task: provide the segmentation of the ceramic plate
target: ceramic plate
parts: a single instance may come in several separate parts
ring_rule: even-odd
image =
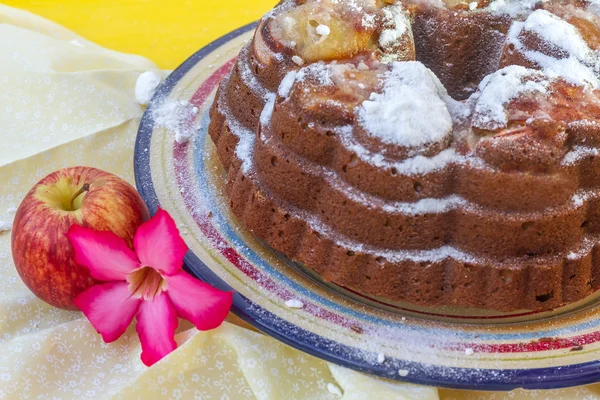
[[[169,211],[178,224],[190,248],[186,261],[189,271],[198,277],[222,289],[236,290],[233,312],[260,330],[298,349],[334,363],[381,377],[421,384],[464,389],[509,390],[517,387],[534,388],[555,388],[579,385],[600,381],[600,319],[600,296],[596,295],[584,301],[556,311],[541,313],[523,312],[507,313],[447,308],[430,309],[368,297],[323,281],[303,267],[274,252],[243,229],[229,212],[223,192],[224,173],[215,155],[213,144],[207,136],[208,114],[218,83],[230,70],[240,49],[251,37],[254,25],[249,25],[227,35],[196,53],[175,71],[160,88],[144,115],[138,135],[135,154],[135,168],[138,188],[153,213],[159,206]],[[180,124],[194,132],[191,139],[183,144],[176,143],[174,127],[157,120],[158,111],[167,104],[179,104],[193,111]],[[295,309],[285,305],[288,300],[298,300],[303,306]]]

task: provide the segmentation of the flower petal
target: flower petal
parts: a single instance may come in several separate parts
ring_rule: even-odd
[[[137,311],[142,301],[131,297],[129,292],[127,283],[123,282],[110,282],[105,284],[95,285],[78,295],[74,300],[75,305],[83,312],[93,326],[102,336],[104,341],[108,343],[114,342],[126,331]]]
[[[232,303],[232,292],[224,292],[209,285],[191,276],[185,272],[182,271],[175,275],[166,277],[167,283],[167,293],[178,315],[194,324],[198,330],[209,330],[217,328],[226,318],[230,310]]]
[[[145,365],[150,366],[157,362],[174,350],[177,346],[173,336],[178,324],[176,313],[166,293],[162,292],[152,300],[143,301],[138,312],[136,329],[141,342],[142,350],[141,359]]]
[[[157,270],[166,275],[172,275],[180,271],[183,265],[183,259],[188,249],[187,246],[181,237],[175,223],[169,214],[159,208],[155,216],[140,226],[137,231],[134,240],[134,246],[138,256],[143,265],[149,266]]]
[[[128,273],[140,267],[139,262],[134,252],[130,249],[125,241],[112,232],[95,231],[95,230],[74,225],[69,230],[67,236],[73,248],[76,263],[89,269],[91,276],[97,280],[106,281],[124,281]]]

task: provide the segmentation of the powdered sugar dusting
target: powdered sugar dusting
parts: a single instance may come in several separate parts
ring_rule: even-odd
[[[572,261],[581,259],[591,254],[595,245],[599,242],[597,237],[585,237],[582,244],[579,249],[571,252],[567,255],[567,259]]]
[[[260,97],[264,97],[268,94],[268,90],[259,82],[254,73],[247,62],[238,62],[237,65],[239,69],[239,73],[242,80],[244,84]],[[250,50],[250,43],[247,43],[242,49],[239,55],[240,59],[247,60],[249,55],[247,54]]]
[[[290,299],[285,302],[286,307],[296,309],[300,309],[304,308],[304,304],[302,301],[295,299]]]
[[[506,105],[513,99],[521,95],[528,94],[545,94],[550,83],[541,72],[529,69],[520,66],[512,65],[504,68],[486,77],[481,83],[478,91],[474,96],[475,107],[473,115],[473,126],[484,129],[494,130],[506,127],[507,123]]]
[[[265,127],[270,125],[271,121],[276,99],[276,95],[274,93],[270,93],[272,94],[267,95],[267,102],[261,113],[260,118],[260,122],[261,126]]]
[[[12,221],[1,221],[0,219],[0,233],[2,232],[6,232],[11,231],[12,227]]]
[[[309,78],[316,80],[320,84],[325,86],[328,85],[333,85],[334,83],[331,77],[332,69],[336,66],[331,64],[326,64],[323,62],[317,62],[303,68],[298,71],[296,77],[296,81],[300,82],[304,81]]]
[[[386,212],[395,213],[400,213],[404,215],[440,214],[455,209],[460,206],[466,204],[466,201],[458,195],[453,195],[445,198],[438,199],[436,198],[430,198],[422,199],[414,203],[400,203],[390,204],[383,207]]]
[[[600,81],[595,71],[578,60],[573,57],[557,59],[535,51],[526,50],[524,52],[529,59],[542,66],[544,71],[549,78],[562,78],[571,83],[596,89],[600,87]]]
[[[406,33],[410,31],[410,23],[406,14],[401,4],[397,4],[383,8],[384,18],[385,16],[384,24],[389,27],[382,31],[379,38],[379,46],[385,51],[389,49],[392,49],[397,46],[398,42]]]
[[[497,15],[508,15],[513,18],[516,18],[527,14],[534,10],[536,6],[539,2],[539,0],[496,0],[491,2],[487,9],[488,10]]]
[[[362,192],[358,191],[354,188],[344,183],[331,171],[325,171],[321,174],[327,179],[327,183],[333,188],[343,193],[350,199],[371,208],[381,208],[386,212],[391,214],[414,215],[437,214],[445,213],[460,208],[467,210],[476,210],[479,206],[470,202],[464,198],[458,195],[452,195],[442,198],[427,198],[421,199],[415,202],[386,202],[375,196]],[[584,205],[591,199],[596,199],[600,197],[600,191],[583,189],[576,192],[571,199],[572,206],[578,208]],[[543,214],[548,214],[556,211],[552,208],[545,209]],[[527,216],[527,213],[522,213],[521,217]],[[539,216],[540,212],[533,212]],[[558,208],[562,208],[566,206],[558,206]]]
[[[447,93],[435,75],[420,62],[394,62],[391,70],[386,73],[382,93],[373,93],[370,98],[363,103],[357,112],[358,120],[368,133],[380,139],[385,143],[408,147],[415,147],[438,142],[448,136],[452,130],[452,118],[443,99]]]
[[[13,207],[9,207],[6,211],[4,216],[0,220],[0,233],[5,232],[11,231],[13,223],[14,215],[17,211],[17,208]]]
[[[398,173],[410,176],[413,175],[422,175],[441,170],[451,164],[462,164],[468,159],[457,154],[454,149],[447,149],[432,157],[428,157],[420,155],[406,159],[400,162],[393,163],[392,167],[397,169]],[[375,158],[371,160],[374,161],[375,165],[385,165],[382,159]]]
[[[367,28],[373,28],[375,25],[375,15],[366,13],[363,16],[361,21],[362,27]]]
[[[191,123],[197,114],[199,109],[186,101],[173,100],[173,101],[166,100],[152,111],[155,123],[158,127],[161,127],[175,134],[175,140],[181,144],[185,143],[192,137],[194,130]]]
[[[251,171],[253,163],[253,151],[255,143],[255,133],[242,124],[233,114],[227,101],[223,101],[220,98],[218,102],[219,111],[225,115],[229,128],[234,135],[238,137],[238,143],[235,150],[235,154],[242,162],[242,170],[245,174]],[[270,116],[267,110],[267,114],[263,116],[261,112],[261,117],[270,120]],[[274,100],[275,95],[270,93],[269,98]],[[225,78],[227,81],[229,78]]]
[[[336,244],[346,249],[359,253],[369,254],[375,257],[382,257],[391,262],[401,262],[405,261],[420,262],[438,262],[450,258],[459,261],[477,263],[478,257],[451,246],[443,246],[438,248],[426,250],[396,250],[375,248],[342,236],[338,232],[334,232],[330,227],[322,222],[317,216],[290,208],[290,213],[306,221],[309,225],[311,229],[326,237],[336,237]]]
[[[596,198],[597,193],[583,190],[580,190],[573,196],[572,201],[574,206],[578,208],[583,206],[588,201],[593,198]]]
[[[590,5],[589,3],[588,9],[589,11],[595,14],[595,16],[600,16],[600,1],[598,0],[589,0]]]
[[[524,24],[523,29],[527,31],[535,32],[537,34],[547,42],[567,51],[568,53],[581,60],[588,59],[591,55],[591,50],[579,32],[573,25],[551,13],[545,10],[536,10],[528,17]]]
[[[515,50],[524,54],[526,58],[539,65],[544,73],[551,78],[560,77],[574,84],[588,86],[594,89],[600,87],[600,81],[597,76],[600,63],[600,56],[598,52],[593,51],[585,41],[578,30],[572,24],[545,10],[537,10],[532,12],[524,23],[516,22],[509,32],[508,40]],[[548,45],[566,53],[567,57],[557,57],[527,48],[521,41],[520,36],[525,32],[530,32],[534,34]]]
[[[507,39],[509,42],[513,42],[517,40],[522,31],[524,26],[524,22],[520,21],[514,21],[511,26],[507,35]]]
[[[278,95],[284,98],[288,97],[297,76],[297,72],[295,71],[291,71],[286,74],[286,75],[282,81],[278,89]]]
[[[254,143],[254,132],[246,128],[238,122],[232,125],[232,121],[229,121],[230,127],[232,131],[239,139],[238,144],[236,147],[236,155],[242,162],[242,171],[247,174],[252,168],[253,153]]]
[[[162,78],[160,74],[154,71],[147,71],[140,74],[136,82],[135,91],[135,96],[136,100],[139,104],[144,105],[148,104],[154,95],[157,89],[161,82]]]
[[[474,166],[481,167],[485,165],[482,160],[472,157],[468,157],[457,154],[455,150],[450,148],[442,151],[434,156],[430,157],[419,155],[395,162],[387,160],[383,154],[379,153],[374,153],[367,149],[352,136],[352,127],[348,126],[337,129],[342,143],[346,148],[354,153],[362,160],[374,166],[388,169],[395,168],[398,174],[410,176],[417,176],[426,174],[441,170],[453,164],[462,164],[469,162]]]
[[[563,159],[562,164],[566,166],[573,165],[582,159],[587,157],[594,156],[594,157],[600,155],[600,149],[582,146],[576,146],[568,153],[567,153]]]

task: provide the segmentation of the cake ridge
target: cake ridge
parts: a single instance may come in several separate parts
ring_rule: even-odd
[[[454,259],[466,262],[484,262],[490,258],[484,255],[477,255],[451,245],[447,245],[432,249],[424,250],[415,249],[411,250],[407,249],[400,250],[384,249],[358,242],[344,236],[340,239],[340,234],[314,214],[298,208],[290,204],[286,204],[283,212],[287,215],[286,219],[295,216],[308,223],[308,231],[313,231],[330,238],[335,238],[337,243],[357,252],[366,251],[378,257],[384,257],[390,261],[411,260],[420,262],[440,260],[440,258],[428,258],[424,254],[437,254],[437,250],[444,249],[440,253],[447,251],[463,255]],[[583,235],[582,240],[563,252],[565,258],[573,260],[576,254],[583,253],[590,253],[592,245],[597,247],[600,237],[600,233]],[[573,198],[573,205],[578,208],[585,207],[585,202],[595,198],[600,199],[600,189],[592,190],[585,190],[581,189]],[[255,211],[248,205],[243,205],[240,207],[255,216]],[[253,201],[254,196],[249,195],[246,201],[249,203]],[[256,193],[267,192],[263,189],[257,188]],[[561,258],[557,255],[549,255],[548,258]],[[230,165],[234,170],[239,168],[234,164]],[[581,247],[586,251],[576,250]],[[406,257],[398,256],[405,253]],[[275,200],[277,197],[269,196]],[[239,176],[244,176],[243,171]],[[444,256],[443,259],[451,256]]]
[[[257,79],[255,75],[251,70],[247,63],[236,63],[236,68],[240,68],[240,75],[243,81],[248,87],[257,91],[259,96],[265,97],[269,94],[269,90]],[[250,43],[243,46],[238,57],[242,59],[247,59],[250,49]]]
[[[488,210],[484,206],[472,202],[457,194],[451,194],[442,198],[421,198],[413,202],[393,202],[359,190],[344,180],[339,178],[336,172],[324,166],[315,164],[297,155],[295,156],[301,159],[298,163],[303,165],[304,172],[311,175],[322,177],[326,185],[346,195],[348,198],[374,208],[380,208],[391,214],[417,215],[428,214],[439,214],[455,210],[460,207],[466,210]],[[600,199],[600,187],[595,188],[582,188],[574,192],[567,203],[558,205],[554,208],[545,207],[539,210],[520,212],[511,209],[510,213],[521,218],[532,218],[536,216],[551,214],[557,209],[563,209],[571,207],[580,208],[592,200]],[[263,143],[271,145],[275,143],[279,144],[276,139],[266,135],[268,126],[263,126],[260,137]],[[595,149],[596,154],[600,154],[600,149]]]
[[[438,284],[445,288],[438,297],[423,298],[410,282],[403,283],[399,286],[395,279],[391,292],[387,286],[376,280],[368,290],[375,294],[374,286],[380,285],[379,296],[430,306],[453,304],[463,306],[490,308],[502,311],[512,311],[518,309],[538,309],[538,297],[550,297],[549,301],[559,304],[578,300],[592,293],[591,283],[600,273],[592,266],[597,264],[598,253],[597,249],[598,238],[586,239],[579,250],[574,249],[562,260],[550,267],[550,263],[530,264],[520,270],[512,269],[510,260],[506,260],[507,267],[496,264],[497,271],[492,271],[494,279],[482,280],[486,288],[481,290],[469,290],[470,296],[464,297],[465,284],[470,288],[476,281],[472,279],[479,274],[477,264],[470,264],[473,260],[469,253],[461,252],[466,261],[457,261],[461,256],[445,258],[441,262],[446,266],[440,269],[444,273],[427,276],[434,280],[430,286]],[[353,247],[354,254],[350,255],[348,248],[322,237],[307,224],[311,216],[295,215],[292,208],[272,214],[273,218],[285,220],[287,224],[280,228],[295,226],[291,233],[297,236],[295,241],[275,242],[271,245],[277,250],[298,258],[309,261],[315,257],[321,262],[314,264],[314,269],[326,279],[334,281],[343,286],[350,285],[356,278],[352,272],[329,269],[340,262],[339,257],[357,258],[360,251],[368,252],[370,249],[365,245]],[[236,177],[230,180],[234,191],[247,193],[247,204],[233,206],[234,213],[247,222],[249,228],[260,230],[261,226],[252,216],[259,214],[268,214],[272,206],[265,197],[256,197],[252,190],[246,190],[255,182],[239,179],[245,175],[238,170],[233,163],[229,173]],[[383,256],[388,255],[382,252],[374,252],[368,262],[361,261],[365,274],[372,275],[393,265]],[[530,287],[531,282],[539,282],[547,276],[550,269],[560,278],[560,283],[541,295],[536,295],[538,287]],[[498,292],[497,282],[503,282],[515,288],[509,298]],[[431,268],[441,263],[428,258],[417,258],[418,268]],[[399,263],[407,272],[399,276],[412,276],[415,271],[402,259]],[[529,294],[526,296],[514,296],[515,292]],[[267,241],[271,240],[267,235],[263,237]],[[252,204],[255,198],[262,199]],[[246,186],[244,190],[238,186]]]
[[[573,165],[582,159],[589,156],[596,156],[600,155],[600,148],[591,147],[583,146],[574,146],[569,153],[566,154],[561,164],[567,166]]]
[[[252,167],[252,151],[255,143],[254,136],[255,134],[253,130],[245,127],[243,123],[236,118],[231,111],[228,101],[226,107],[223,98],[219,96],[217,100],[217,104],[219,111],[223,112],[231,132],[235,134],[238,139],[238,142],[235,147],[235,153],[243,162],[243,170],[247,173],[251,171]],[[225,78],[223,82],[227,84],[229,78]]]
[[[350,198],[369,206],[382,207],[386,212],[412,215],[444,213],[459,206],[471,209],[484,209],[486,208],[454,193],[442,198],[421,198],[414,202],[393,202],[360,190],[344,180],[339,178],[337,172],[326,166],[317,164],[298,155],[294,154],[299,159],[297,163],[302,165],[305,173],[316,176],[322,177],[327,185],[345,194]],[[580,189],[573,193],[568,202],[557,206],[559,208],[574,206],[578,208],[591,199],[600,198],[600,186],[595,188]],[[281,142],[269,134],[269,124],[262,124],[260,134],[260,139],[264,144],[281,148]],[[513,210],[509,212],[517,215],[528,216],[541,215],[554,212],[552,208],[545,207],[541,210],[536,210],[528,212],[520,212]],[[578,147],[580,153],[600,155],[600,149],[583,147]],[[263,112],[263,116],[272,114],[276,99],[272,97],[265,108],[268,112]],[[482,164],[483,168],[490,169],[490,167]],[[441,204],[432,204],[437,200]],[[276,150],[281,154],[281,149]],[[427,203],[432,207],[426,207]],[[568,159],[574,158],[575,154]],[[581,154],[576,157],[585,156]]]
[[[339,131],[342,144],[349,150],[356,154],[362,160],[378,167],[389,168],[395,168],[400,174],[420,176],[443,169],[451,165],[470,163],[479,167],[485,168],[485,163],[478,158],[461,155],[457,153],[455,149],[449,148],[429,157],[418,155],[399,161],[389,161],[382,154],[371,152],[354,139],[348,132],[347,127],[341,127]]]

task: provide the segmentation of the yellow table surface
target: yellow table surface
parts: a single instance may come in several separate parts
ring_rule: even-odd
[[[54,21],[93,42],[113,50],[141,55],[153,60],[161,69],[174,69],[190,55],[211,41],[241,26],[259,19],[262,15],[276,4],[275,0],[116,0],[109,1],[96,0],[10,0],[2,2],[7,5],[27,10]]]
[[[517,391],[510,393],[474,393],[435,389],[382,381],[317,360],[252,331],[228,323],[213,332],[199,334],[182,326],[176,340],[183,345],[164,361],[149,370],[139,363],[139,343],[131,327],[123,338],[111,345],[101,344],[98,336],[80,314],[63,312],[49,307],[36,298],[21,284],[12,265],[8,232],[0,232],[0,399],[37,398],[124,398],[266,399],[339,399],[327,389],[333,383],[344,391],[342,399],[433,399],[453,400],[476,399],[543,399],[600,400],[600,385],[557,391]],[[7,219],[27,190],[40,178],[53,170],[69,165],[86,164],[106,169],[132,181],[131,160],[135,135],[143,109],[133,100],[133,88],[139,72],[156,68],[151,62],[142,58],[115,53],[81,41],[68,31],[33,16],[0,6],[0,76],[5,78],[0,95],[0,191],[0,219]],[[5,4],[32,12],[53,21],[91,41],[109,49],[145,56],[163,69],[173,69],[194,52],[214,39],[258,18],[275,4],[275,0],[229,1],[141,0],[104,1],[94,0],[6,0]]]

